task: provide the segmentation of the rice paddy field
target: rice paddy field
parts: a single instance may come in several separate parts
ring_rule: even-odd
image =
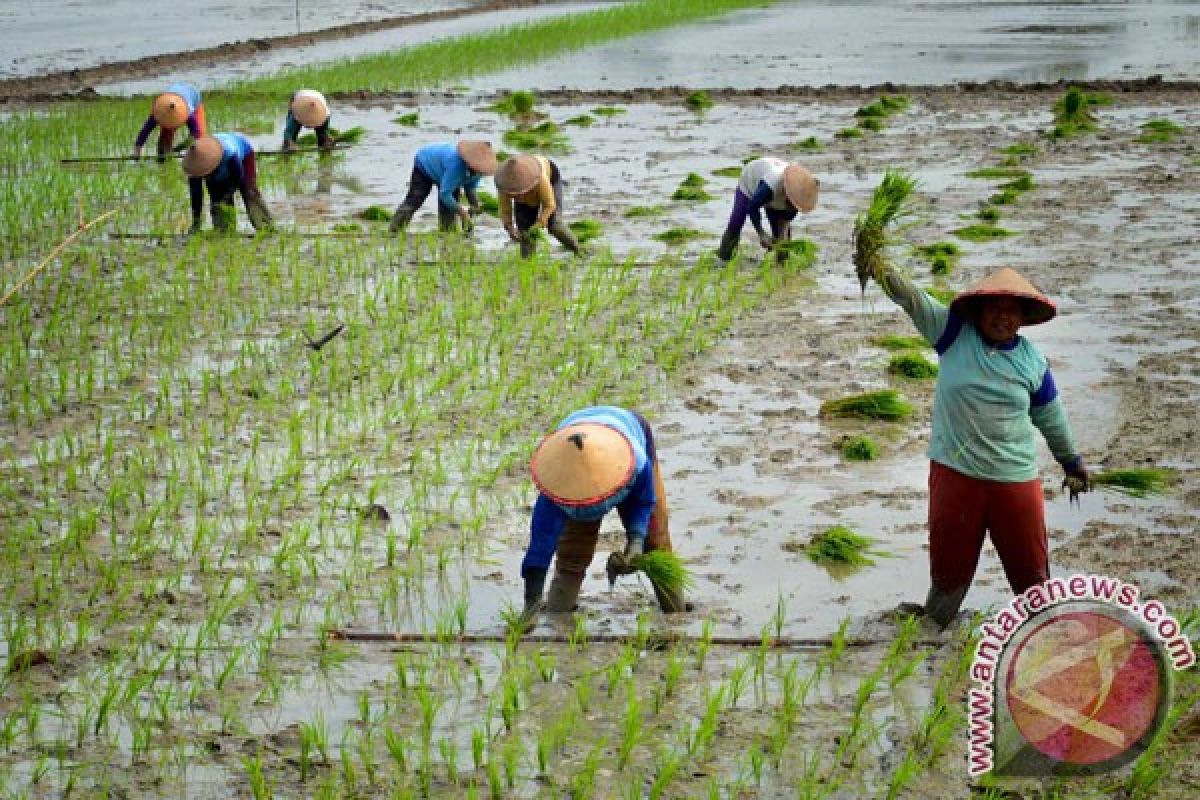
[[[1197,388],[1200,384],[1200,90],[1193,82],[1085,84],[1092,129],[1059,130],[1067,86],[732,87],[688,82],[617,89],[547,86],[532,76],[647,30],[708,31],[721,14],[760,4],[698,0],[621,6],[493,34],[410,54],[250,79],[204,96],[211,128],[245,132],[261,150],[276,149],[287,95],[301,83],[328,89],[337,129],[363,128],[362,139],[330,156],[261,157],[259,179],[279,230],[254,237],[239,207],[240,233],[181,237],[189,222],[186,184],[175,162],[59,164],[61,158],[126,154],[150,103],[147,96],[8,105],[0,122],[0,287],[16,290],[0,308],[0,797],[949,798],[1196,797],[1197,673],[1179,673],[1170,723],[1152,748],[1124,770],[1091,778],[967,779],[965,690],[977,622],[1010,594],[990,545],[960,617],[946,632],[893,610],[926,591],[925,488],[934,355],[874,285],[861,293],[853,262],[853,224],[889,168],[914,177],[913,211],[891,256],[921,284],[948,297],[997,265],[1016,266],[1059,302],[1059,318],[1028,333],[1049,356],[1085,457],[1098,470],[1162,468],[1135,491],[1093,491],[1070,505],[1049,452],[1041,451],[1053,573],[1100,572],[1135,583],[1195,629],[1200,590]],[[606,583],[602,555],[624,543],[618,521],[608,520],[576,614],[547,615],[522,639],[511,626],[533,498],[526,465],[534,444],[569,411],[598,402],[642,410],[655,428],[676,546],[694,579],[692,612],[662,616],[645,576]],[[486,138],[505,151],[549,151],[567,180],[565,213],[592,252],[576,260],[545,239],[535,259],[520,260],[495,216],[483,216],[471,237],[438,235],[432,200],[402,237],[387,236],[386,213],[402,199],[417,147],[459,137]],[[768,153],[801,162],[821,178],[821,204],[794,226],[806,243],[765,256],[748,231],[732,263],[714,259],[742,161]],[[512,76],[505,89],[469,87],[492,73]],[[516,90],[532,92],[532,109],[512,110]],[[52,256],[72,231],[113,211]]]

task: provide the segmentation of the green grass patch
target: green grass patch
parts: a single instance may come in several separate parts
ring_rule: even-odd
[[[815,152],[823,149],[821,142],[814,136],[810,136],[791,145],[789,149],[796,151]]]
[[[565,120],[564,124],[580,127],[590,127],[595,124],[596,120],[594,116],[587,114],[581,114]]]
[[[663,216],[669,209],[663,205],[654,205],[652,206],[634,206],[625,210],[623,216],[627,218],[641,218]]]
[[[880,448],[874,440],[864,434],[851,437],[844,437],[838,444],[838,450],[844,458],[850,461],[871,461],[877,459],[880,453]]]
[[[1011,167],[986,167],[967,172],[965,177],[980,179],[1004,179],[1021,178],[1030,174],[1027,169]]]
[[[356,223],[348,222],[342,222],[340,223],[335,223],[332,228],[332,231],[336,233],[364,233],[362,226]]]
[[[727,167],[719,168],[712,171],[712,175],[716,176],[730,178],[740,178],[742,170],[742,166],[729,166]]]
[[[805,550],[806,554],[814,563],[830,566],[861,566],[872,565],[876,562],[870,556],[881,556],[887,554],[873,549],[878,540],[863,536],[848,527],[838,525],[827,529],[814,537]]]
[[[1166,143],[1174,140],[1177,135],[1183,133],[1185,128],[1168,119],[1161,118],[1148,121],[1141,126],[1143,132],[1134,141],[1145,144],[1160,143]]]
[[[1014,235],[1014,232],[999,226],[988,223],[977,223],[951,231],[954,235],[964,240],[974,242],[986,242]]]
[[[586,218],[570,222],[568,226],[581,244],[600,237],[603,232],[603,225],[595,219]]]
[[[835,138],[844,139],[849,139],[862,138],[864,135],[862,129],[857,127],[848,127],[841,129],[834,134]]]
[[[691,228],[681,227],[674,227],[654,235],[653,238],[668,245],[679,245],[695,239],[706,238],[711,235],[707,232]]]
[[[712,108],[715,104],[707,92],[703,90],[699,90],[691,93],[686,96],[684,103],[690,110],[695,111],[702,112]]]
[[[897,351],[915,349],[924,349],[932,347],[923,337],[915,335],[905,336],[893,334],[889,334],[873,338],[872,343],[880,347],[890,350]]]
[[[1091,482],[1097,487],[1118,493],[1141,498],[1150,495],[1161,495],[1175,482],[1177,475],[1174,470],[1163,468],[1130,468],[1103,471],[1092,475]]]
[[[890,357],[887,367],[888,373],[900,377],[917,380],[925,380],[935,378],[938,373],[938,365],[929,361],[922,356],[914,353],[900,353]]]
[[[412,113],[403,114],[393,118],[392,122],[396,124],[408,127],[416,127],[419,123],[419,112],[410,112]]]
[[[355,214],[356,218],[374,222],[386,222],[391,220],[392,212],[386,207],[376,204],[366,207]]]
[[[820,415],[835,417],[858,417],[892,421],[906,418],[912,411],[912,406],[895,390],[888,389],[869,392],[825,402],[820,408]]]

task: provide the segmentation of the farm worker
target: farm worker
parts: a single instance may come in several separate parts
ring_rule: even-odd
[[[514,242],[519,242],[522,258],[532,256],[536,248],[536,241],[531,234],[533,230],[543,227],[571,252],[578,255],[581,251],[579,243],[562,218],[563,195],[562,180],[558,166],[551,160],[542,156],[518,155],[507,160],[497,168],[494,179],[499,197],[499,213],[504,228]]]
[[[256,231],[271,227],[272,219],[258,188],[254,148],[246,137],[238,133],[221,133],[196,140],[184,155],[181,166],[188,177],[192,216],[191,234],[200,231],[204,184],[208,189],[213,225],[216,230],[233,230],[235,224],[234,191],[240,192],[250,220]]]
[[[416,154],[407,194],[392,218],[389,228],[392,233],[404,230],[414,214],[426,200],[434,185],[438,186],[438,212],[440,229],[445,231],[454,229],[456,220],[461,220],[465,233],[473,228],[471,213],[478,214],[481,207],[477,192],[481,176],[495,174],[497,167],[497,158],[489,142],[476,140],[463,140],[455,144],[447,143],[433,144],[419,149]],[[459,202],[464,192],[469,203],[470,210]]]
[[[329,130],[330,114],[326,100],[321,93],[310,89],[299,89],[290,98],[283,136],[282,149],[288,151],[296,149],[298,136],[302,127],[314,128],[318,146],[323,150],[333,149],[335,142]]]
[[[758,235],[761,246],[767,250],[776,243],[790,240],[790,224],[798,212],[810,213],[817,204],[819,181],[804,167],[771,157],[765,157],[751,160],[743,167],[735,194],[733,208],[717,252],[719,258],[726,261],[733,257],[748,215]],[[764,210],[772,230],[768,234],[763,228],[761,216]]]
[[[938,353],[940,370],[936,381],[931,435],[928,514],[931,586],[922,612],[944,627],[954,618],[972,581],[986,533],[990,533],[1012,591],[1017,594],[1048,579],[1048,560],[1042,484],[1038,478],[1035,428],[1040,432],[1069,480],[1086,491],[1090,476],[1078,451],[1047,360],[1036,345],[1018,333],[1020,326],[1044,323],[1055,316],[1056,306],[1024,277],[1009,267],[996,271],[957,296],[947,307],[886,266],[879,278],[883,290],[910,316],[920,333]]]
[[[153,101],[151,112],[136,138],[133,154],[135,158],[140,158],[142,149],[150,134],[157,125],[160,129],[156,151],[161,159],[171,152],[175,131],[186,125],[194,140],[206,135],[206,122],[204,106],[199,91],[187,83],[173,83]]]
[[[593,406],[571,413],[539,444],[531,460],[532,479],[539,492],[532,514],[530,542],[521,567],[524,584],[524,619],[530,624],[540,609],[558,612],[574,610],[584,576],[596,550],[602,518],[615,507],[625,528],[625,550],[609,557],[616,574],[632,573],[631,559],[647,551],[672,549],[668,527],[668,511],[653,434],[647,420],[636,412],[615,406]],[[684,597],[654,587],[660,607],[666,612],[685,611]],[[555,561],[555,574],[544,604],[541,596],[552,557]]]

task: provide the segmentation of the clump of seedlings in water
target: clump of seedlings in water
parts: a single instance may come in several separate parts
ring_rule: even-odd
[[[870,556],[886,556],[886,553],[872,549],[878,541],[864,536],[845,526],[838,525],[830,528],[816,535],[805,549],[806,554],[815,563],[822,565],[859,566],[873,565],[876,561]]]
[[[1057,101],[1054,107],[1054,126],[1049,133],[1049,137],[1057,139],[1070,137],[1083,133],[1094,132],[1098,127],[1098,120],[1092,109],[1098,106],[1112,104],[1111,96],[1104,94],[1087,92],[1077,87],[1070,87],[1064,96]]]
[[[392,212],[388,209],[377,204],[374,204],[354,214],[357,218],[369,221],[381,221],[385,222],[390,220],[392,216]]]
[[[890,358],[886,369],[891,374],[910,379],[922,380],[935,378],[938,373],[938,365],[929,361],[922,356],[914,353],[899,353]]]
[[[713,176],[732,178],[739,178],[742,171],[742,166],[728,166],[712,170]]]
[[[967,241],[976,242],[986,242],[1014,235],[1013,231],[991,223],[981,222],[953,230],[952,234]]]
[[[806,269],[812,266],[816,261],[818,250],[818,246],[810,240],[805,238],[799,238],[776,243],[770,248],[777,264],[785,264],[796,269]]]
[[[887,118],[908,108],[909,104],[908,98],[903,95],[883,95],[879,100],[856,110],[855,115],[858,119],[858,128],[877,132],[885,127]]]
[[[419,123],[419,112],[412,112],[400,115],[399,115],[391,120],[396,124],[408,127],[416,127]]]
[[[1125,468],[1101,471],[1090,476],[1091,483],[1099,488],[1138,498],[1163,494],[1176,480],[1176,471],[1165,468]]]
[[[794,151],[815,152],[823,149],[823,146],[816,136],[809,136],[791,145],[790,149]]]
[[[565,153],[570,151],[569,141],[557,124],[550,120],[546,120],[529,128],[520,127],[511,129],[503,134],[503,141],[507,144],[523,151],[538,151],[552,153]]]
[[[873,279],[878,282],[889,268],[887,248],[896,243],[889,228],[910,214],[910,198],[917,185],[916,179],[904,171],[887,170],[874,193],[867,210],[856,218],[853,231],[854,254],[852,258],[861,287],[864,291],[868,280]]]
[[[1159,118],[1150,120],[1141,126],[1142,133],[1134,141],[1144,144],[1165,143],[1173,141],[1177,135],[1183,133],[1185,129],[1181,126],[1168,119]]]
[[[601,106],[591,109],[590,113],[596,116],[609,118],[628,113],[626,108],[615,106]]]
[[[924,258],[929,261],[932,273],[936,275],[948,274],[953,271],[961,254],[961,249],[956,243],[945,241],[940,241],[932,244],[917,247],[916,252]]]
[[[837,446],[842,456],[849,461],[872,461],[879,457],[880,451],[878,444],[868,436],[864,435],[842,437]]]
[[[652,206],[634,206],[627,209],[622,215],[627,218],[637,218],[662,216],[668,212],[668,207],[664,205],[656,205]]]
[[[356,126],[344,131],[330,128],[329,133],[337,144],[356,144],[366,135],[366,129],[360,126]],[[316,136],[314,132],[308,132],[297,137],[296,141],[298,145],[305,146],[316,146]]]
[[[930,347],[929,343],[922,337],[918,335],[912,335],[904,336],[893,334],[887,334],[873,339],[872,343],[878,346],[892,351],[915,350],[925,349]]]
[[[568,226],[581,244],[600,237],[603,231],[603,227],[601,223],[596,220],[586,218],[570,222]]]
[[[999,167],[986,167],[973,170],[966,173],[966,177],[980,179],[1010,179],[1019,178],[1030,175],[1028,170],[1021,168],[1006,166]]]
[[[582,114],[570,118],[564,121],[564,125],[571,125],[579,127],[590,127],[595,124],[596,118],[588,114]]]
[[[703,188],[707,182],[702,176],[697,173],[692,172],[683,180],[672,196],[673,200],[688,202],[706,202],[712,199],[712,195]]]
[[[932,297],[944,305],[949,305],[959,293],[955,290],[947,287],[935,286],[924,287],[924,291]]]
[[[693,111],[702,112],[711,108],[715,105],[713,101],[706,91],[702,90],[698,90],[688,94],[684,101],[686,106]]]
[[[483,212],[492,215],[498,215],[499,211],[499,202],[498,198],[494,193],[482,190],[477,193],[480,203],[481,208]]]
[[[669,245],[679,245],[698,238],[706,238],[711,235],[707,232],[691,228],[681,227],[674,227],[654,235],[655,239]]]
[[[834,133],[835,138],[844,139],[849,139],[862,138],[864,134],[862,129],[858,127],[847,127],[841,129]]]
[[[487,108],[491,112],[507,115],[517,121],[526,122],[545,118],[545,115],[535,111],[536,97],[532,91],[526,90],[519,90],[510,93]]]
[[[664,591],[678,596],[694,587],[695,582],[690,570],[679,556],[672,551],[655,550],[636,557],[630,562],[633,567],[645,574],[652,584]]]
[[[858,417],[892,421],[906,418],[912,411],[912,406],[895,390],[888,389],[869,392],[824,402],[820,408],[820,415],[832,417]]]
[[[987,205],[979,209],[976,214],[977,218],[986,223],[995,223],[999,221],[1001,217],[1001,213],[999,209],[991,205]],[[945,274],[938,272],[935,268],[935,274]]]

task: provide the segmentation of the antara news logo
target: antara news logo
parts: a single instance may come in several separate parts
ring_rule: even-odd
[[[974,778],[989,772],[1001,776],[1028,776],[1096,774],[1118,768],[1143,753],[1161,728],[1170,709],[1173,672],[1191,667],[1196,661],[1192,645],[1179,622],[1157,600],[1141,601],[1138,587],[1107,576],[1075,575],[1034,586],[1015,598],[981,628],[968,694],[969,731],[968,774]]]

